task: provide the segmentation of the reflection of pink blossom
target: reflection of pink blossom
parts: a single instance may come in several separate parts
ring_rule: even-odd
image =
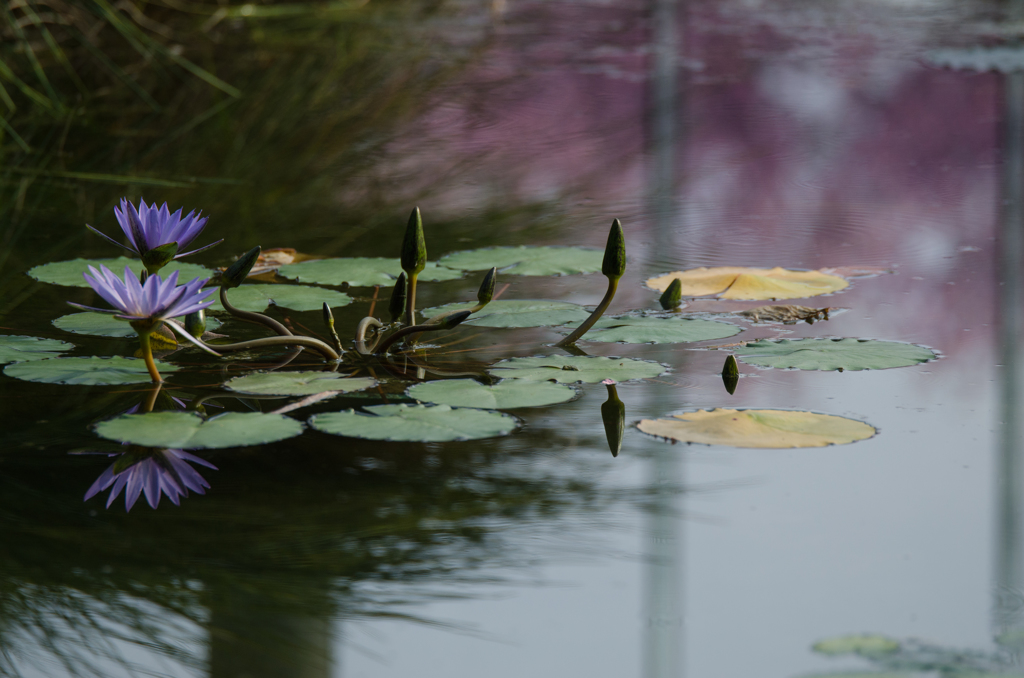
[[[154,510],[158,506],[162,492],[177,506],[180,502],[179,497],[187,497],[189,489],[201,495],[210,486],[200,474],[186,462],[190,461],[217,470],[214,465],[194,455],[179,449],[163,449],[144,456],[134,452],[119,455],[119,459],[102,473],[85,494],[84,500],[88,500],[100,492],[112,487],[107,503],[108,509],[123,489],[127,488],[125,496],[126,510],[130,510],[139,497],[144,492],[148,503]],[[124,461],[136,459],[125,467]]]

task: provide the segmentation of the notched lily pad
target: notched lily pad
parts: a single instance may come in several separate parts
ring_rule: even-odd
[[[609,379],[619,382],[656,377],[664,373],[668,369],[659,363],[627,358],[619,358],[595,356],[578,357],[574,356],[547,356],[541,357],[513,358],[499,361],[487,373],[501,378],[520,379],[527,379],[539,381],[555,381],[561,383],[596,383]]]
[[[715,267],[694,269],[670,273],[647,280],[646,284],[649,288],[664,292],[674,279],[679,279],[682,285],[682,296],[689,297],[716,295],[722,299],[745,300],[759,300],[803,298],[832,293],[846,288],[849,284],[844,278],[819,271],[797,271],[778,267],[770,269],[743,267]]]
[[[899,342],[850,338],[835,339],[821,338],[761,340],[733,350],[735,355],[745,363],[763,367],[824,371],[833,370],[849,370],[854,371],[912,366],[937,359],[937,353],[926,347]]]
[[[441,258],[438,263],[449,268],[473,271],[489,269],[495,267],[504,272],[517,275],[534,276],[566,275],[598,272],[602,270],[604,251],[574,247],[497,247],[451,253]]]
[[[576,390],[563,384],[530,380],[506,379],[494,385],[484,385],[472,379],[449,379],[426,382],[415,385],[406,390],[407,395],[417,400],[457,407],[464,407],[484,409],[512,409],[526,407],[536,407],[566,402],[576,397]]]
[[[375,386],[377,382],[370,377],[354,378],[346,378],[333,372],[315,371],[301,371],[299,372],[272,372],[251,374],[233,378],[224,385],[228,389],[242,393],[276,395],[309,395],[326,392],[348,392],[361,390]]]
[[[335,285],[348,284],[354,287],[380,285],[391,286],[402,272],[400,259],[380,258],[330,258],[312,260],[281,266],[278,270],[279,275],[302,282],[325,285]],[[418,277],[419,281],[434,282],[460,279],[465,274],[461,271],[441,266],[433,262],[428,262]]]
[[[637,426],[644,433],[681,442],[697,443],[745,448],[801,448],[845,444],[869,438],[876,434],[876,429],[866,423],[842,417],[803,411],[773,410],[741,410],[721,408],[712,410],[702,410],[676,415],[669,419],[643,420]]]
[[[120,277],[126,265],[138,276],[143,269],[142,261],[125,257],[119,257],[112,259],[76,259],[40,265],[29,270],[27,274],[38,281],[58,285],[80,287],[89,287],[82,275],[88,272],[88,265],[96,267],[103,265]],[[179,271],[179,283],[185,283],[197,278],[211,278],[215,272],[207,268],[194,264],[177,261],[172,261],[161,269],[160,276],[164,279],[174,271]]]
[[[151,378],[143,360],[123,357],[60,357],[8,365],[3,372],[9,376],[23,380],[45,383],[85,385],[118,385],[150,382]],[[156,361],[157,367],[162,374],[178,369],[174,365]]]
[[[297,311],[321,310],[324,302],[333,308],[345,306],[352,302],[352,298],[344,293],[315,286],[282,284],[246,284],[227,291],[228,302],[237,309],[253,312],[260,312],[268,308],[271,304]],[[210,297],[215,300],[209,311],[224,311],[218,293]]]
[[[674,343],[695,342],[729,337],[741,332],[742,328],[723,322],[674,316],[650,315],[624,315],[613,317],[602,317],[581,340],[587,341],[633,343]],[[576,327],[581,323],[573,322],[568,327]]]
[[[109,314],[93,312],[82,312],[62,316],[52,321],[54,326],[65,331],[78,334],[100,336],[124,338],[135,338],[137,334],[127,321],[119,319]],[[220,327],[220,321],[209,316],[206,320],[206,329],[210,331]]]
[[[508,415],[487,410],[473,409],[454,409],[446,405],[389,405],[365,406],[368,415],[352,410],[314,415],[308,422],[312,427],[325,433],[348,437],[388,441],[440,442],[479,439],[506,435],[516,428],[516,420]]]
[[[74,345],[58,340],[22,335],[0,335],[0,363],[4,363],[28,361],[36,361],[55,357],[64,352],[73,349]]]
[[[467,320],[465,324],[485,327],[504,328],[519,328],[561,325],[573,321],[581,321],[591,314],[581,306],[567,302],[539,300],[497,300],[489,303],[484,309]],[[471,309],[476,303],[455,303],[423,310],[422,314],[429,318],[444,313]]]
[[[113,440],[152,447],[187,449],[241,447],[275,442],[302,434],[304,426],[300,421],[278,414],[229,412],[206,420],[193,413],[168,411],[125,415],[94,425],[97,435]]]

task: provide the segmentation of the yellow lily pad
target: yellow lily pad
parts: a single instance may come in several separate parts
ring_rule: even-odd
[[[682,296],[687,297],[715,295],[722,299],[745,300],[760,300],[805,298],[835,292],[845,288],[850,284],[844,278],[819,271],[799,271],[780,268],[714,267],[674,272],[649,279],[646,283],[649,288],[664,292],[674,279],[679,279],[682,285]]]
[[[869,438],[877,432],[875,428],[863,422],[842,417],[803,411],[773,410],[741,410],[721,408],[712,410],[703,410],[676,415],[669,419],[643,420],[637,426],[644,433],[677,441],[746,448],[801,448],[845,444]]]

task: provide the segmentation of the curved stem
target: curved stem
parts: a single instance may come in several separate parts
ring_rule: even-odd
[[[383,354],[400,339],[411,334],[416,334],[422,332],[429,332],[449,329],[451,328],[439,324],[435,325],[427,324],[403,327],[386,338],[381,346],[375,352],[375,354]]]
[[[146,366],[152,379],[153,383],[158,384],[162,383],[163,379],[157,369],[152,353],[152,349],[149,332],[143,332],[138,335],[143,356]]]
[[[604,297],[591,315],[575,330],[569,335],[556,344],[557,347],[562,347],[573,344],[585,334],[597,322],[607,309],[611,302],[615,294],[617,288],[618,278],[609,278],[609,282],[608,289]]]
[[[174,326],[180,335],[207,351],[219,356],[218,352],[231,352],[257,348],[285,346],[300,346],[316,350],[325,358],[332,361],[339,360],[339,355],[331,346],[315,338],[302,336],[288,336],[268,337],[229,344],[210,346],[200,340],[190,336],[182,329]]]
[[[226,291],[227,287],[220,287],[220,301],[225,310],[236,317],[266,326],[275,331],[278,335],[285,336],[292,336],[292,332],[279,322],[265,315],[241,310],[231,305],[227,299]]]
[[[373,350],[366,347],[365,340],[366,331],[371,327],[378,328],[385,326],[380,321],[373,317],[367,316],[361,320],[357,327],[355,338],[355,347],[357,352],[363,355],[368,355],[372,354]]]

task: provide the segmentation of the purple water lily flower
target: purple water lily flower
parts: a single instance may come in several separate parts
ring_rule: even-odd
[[[179,251],[185,249],[202,231],[209,219],[193,211],[182,217],[182,208],[171,214],[166,201],[160,208],[154,204],[148,205],[140,198],[138,209],[126,199],[122,198],[120,208],[115,207],[115,215],[130,244],[125,246],[91,226],[87,225],[89,229],[116,245],[144,257],[149,251],[170,243],[177,243]],[[223,241],[220,240],[209,245],[187,252],[177,254],[172,258],[177,259],[203,251]]]
[[[214,301],[204,299],[215,291],[211,289],[205,291],[201,289],[208,279],[195,279],[181,286],[177,286],[178,272],[174,271],[165,280],[158,275],[150,275],[142,284],[129,267],[125,266],[123,281],[103,265],[98,270],[90,265],[88,273],[83,273],[84,279],[100,296],[113,306],[115,310],[94,308],[71,302],[68,304],[87,310],[115,314],[118,318],[131,321],[158,321],[181,316],[209,307]]]
[[[107,502],[107,509],[126,487],[125,498],[126,510],[130,510],[143,492],[148,503],[154,509],[158,507],[162,492],[176,505],[180,505],[180,497],[188,497],[189,490],[202,495],[210,486],[198,471],[185,462],[192,462],[217,471],[216,466],[199,457],[179,449],[166,449],[155,451],[126,467],[121,467],[121,458],[102,473],[87,491],[84,497],[85,501],[112,486]],[[139,453],[128,453],[137,457]]]

